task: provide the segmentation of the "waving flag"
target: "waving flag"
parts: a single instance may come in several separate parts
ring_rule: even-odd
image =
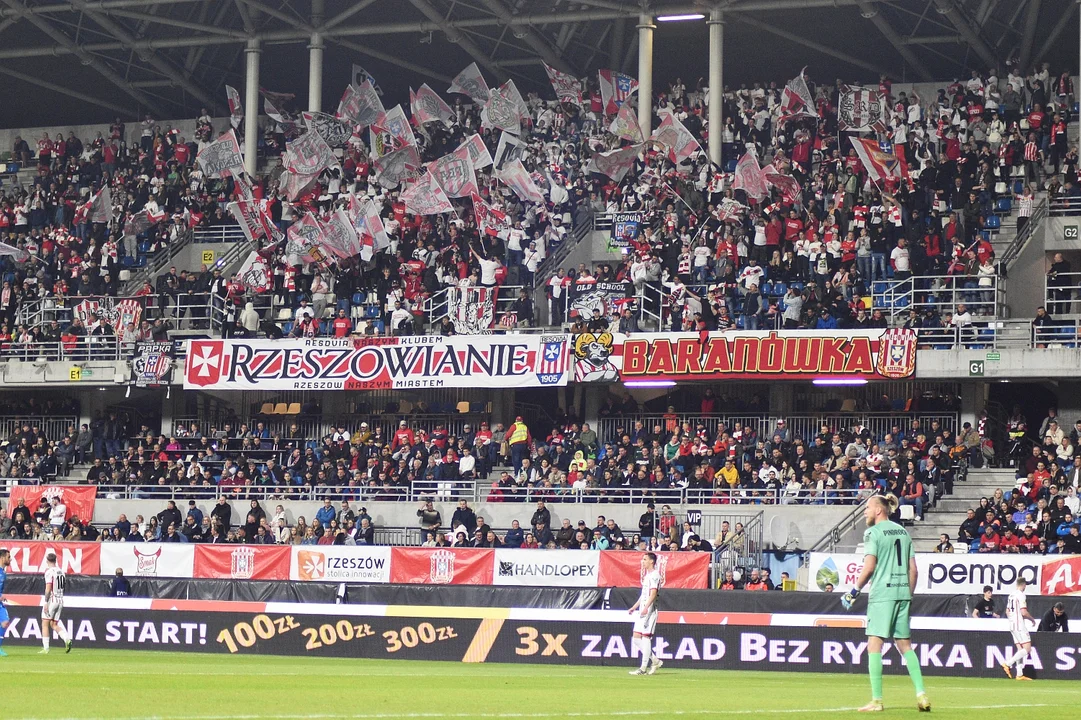
[[[310,176],[316,176],[328,167],[336,167],[338,163],[330,146],[316,130],[310,130],[299,138],[287,144],[285,168],[301,177]]]
[[[622,139],[627,139],[634,143],[640,143],[644,141],[644,136],[633,108],[629,104],[624,104],[619,109],[613,121],[609,127],[609,132]]]
[[[789,175],[782,174],[776,171],[770,172],[772,165],[763,170],[763,175],[767,183],[771,186],[781,191],[784,202],[795,205],[802,205],[802,190],[797,180]]]
[[[840,131],[864,132],[868,131],[877,132],[885,132],[888,126],[886,105],[880,97],[877,90],[856,86],[843,85],[840,89],[838,104],[838,125]]]
[[[561,72],[544,62],[544,67],[554,90],[557,98],[560,102],[573,104],[580,107],[582,104],[582,85],[579,80],[568,74]]]
[[[243,118],[243,108],[240,96],[237,90],[231,86],[225,85],[227,97],[227,101],[230,114],[230,121],[233,128],[238,128]]]
[[[642,150],[643,145],[635,145],[602,153],[597,153],[591,159],[588,169],[607,176],[619,183],[629,170],[633,167],[636,157]]]
[[[272,240],[277,232],[277,228],[273,224],[270,217],[260,208],[259,202],[251,198],[240,197],[237,201],[229,204],[228,208],[239,224],[249,242],[254,243],[261,239]]]
[[[629,96],[639,88],[637,80],[627,75],[611,70],[598,70],[599,84],[603,109],[606,115],[612,115],[616,113]]]
[[[454,209],[446,195],[435,180],[430,174],[425,174],[417,183],[403,192],[400,198],[405,205],[406,211],[419,215],[432,215],[453,212]]]
[[[417,143],[416,138],[401,106],[397,104],[377,122],[370,125],[370,145],[372,153],[378,158],[409,146],[416,147]]]
[[[374,89],[378,96],[382,96],[383,92],[374,77],[362,67],[356,64],[352,64],[351,84],[359,87],[366,82]]]
[[[196,159],[199,166],[208,177],[224,177],[228,175],[241,175],[244,170],[243,156],[234,130],[230,130],[215,141],[204,146],[199,152]]]
[[[288,229],[286,246],[284,251],[289,264],[295,265],[301,262],[313,262],[323,264],[327,262],[327,258],[322,248],[322,231],[317,221],[311,213],[304,213],[299,220],[293,223]]]
[[[348,143],[353,133],[353,127],[351,122],[342,120],[329,114],[318,112],[314,113],[304,112],[302,116],[309,130],[314,131],[331,147],[342,147]]]
[[[493,159],[486,146],[479,134],[470,135],[456,150],[467,149],[472,164],[475,170],[482,169],[493,164]]]
[[[715,213],[718,219],[723,222],[737,222],[741,220],[743,215],[749,208],[735,200],[730,198],[723,198]]]
[[[247,258],[237,273],[241,283],[249,290],[257,294],[267,292],[272,288],[273,280],[271,271],[265,259],[256,251],[252,251]]]
[[[112,205],[111,190],[108,185],[104,185],[88,202],[88,221],[92,223],[97,223],[106,224],[111,221],[113,212]]]
[[[482,232],[492,236],[496,236],[499,230],[507,226],[507,215],[495,209],[481,198],[479,194],[474,193],[471,197],[473,205],[475,217],[478,229]]]
[[[651,135],[651,140],[665,145],[669,150],[669,157],[674,163],[678,164],[689,158],[696,152],[701,151],[701,146],[694,137],[672,113],[668,113]]]
[[[359,201],[350,196],[350,211],[356,210],[356,219],[354,223],[360,249],[360,255],[365,262],[370,261],[376,251],[377,252],[390,246],[390,241],[375,203],[369,197],[363,197]]]
[[[427,84],[423,84],[415,94],[410,87],[411,107],[411,114],[414,120],[419,124],[431,122],[442,122],[449,127],[453,122],[455,115],[451,109]]]
[[[783,120],[804,116],[811,117],[817,117],[814,99],[810,92],[805,76],[805,66],[798,76],[787,83],[782,93],[780,108]]]
[[[509,98],[502,87],[491,91],[489,98],[482,114],[482,124],[487,127],[500,129],[517,135],[521,133],[521,117],[517,106],[513,99]]]
[[[499,172],[498,177],[522,200],[538,204],[544,204],[544,196],[537,187],[519,159],[514,159]]]
[[[362,247],[359,241],[358,236],[353,224],[344,211],[339,209],[324,222],[320,223],[323,245],[326,250],[340,259],[347,259],[361,253]]]
[[[375,158],[375,166],[378,172],[376,180],[379,185],[385,188],[393,188],[414,174],[421,166],[421,159],[415,146],[408,146]]]
[[[123,232],[126,237],[134,237],[146,232],[166,218],[166,214],[163,210],[155,214],[145,209],[132,215],[124,224]]]
[[[907,164],[902,157],[895,154],[892,143],[860,138],[849,137],[862,164],[873,181],[877,183],[882,183],[892,178],[909,179]]]
[[[743,190],[751,198],[755,200],[761,200],[765,198],[768,192],[766,181],[759,164],[757,157],[753,152],[748,150],[738,162],[736,167],[732,186],[734,190]]]
[[[449,93],[465,94],[476,104],[483,105],[487,103],[489,99],[490,90],[483,77],[476,62],[473,62],[459,73],[453,80],[448,90]]]
[[[454,198],[470,196],[478,192],[477,180],[467,147],[461,147],[453,152],[429,164],[428,170],[442,190],[450,197]]]
[[[358,86],[350,85],[346,87],[338,107],[337,118],[349,121],[363,129],[380,120],[387,113],[377,93],[369,81],[365,81]]]

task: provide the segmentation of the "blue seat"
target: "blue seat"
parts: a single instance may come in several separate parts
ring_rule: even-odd
[[[1002,197],[996,200],[994,208],[996,213],[1009,213],[1012,209],[1012,198],[1008,197]]]
[[[730,173],[735,172],[736,167],[738,163],[738,159],[734,159],[726,161],[725,166],[725,172]]]
[[[350,304],[348,299],[344,298],[337,300],[336,305],[337,310],[344,310],[348,312],[350,308]]]
[[[135,266],[136,259],[130,256],[125,256],[120,259],[120,264],[125,268],[130,268]]]
[[[375,320],[372,324],[376,330],[380,333],[385,333],[385,323],[381,320]]]
[[[787,287],[785,283],[780,281],[778,281],[772,284],[772,294],[779,296],[784,296],[787,292]]]
[[[1081,103],[1074,102],[1073,107],[1073,113],[1076,115],[1080,113],[1081,113]]]
[[[873,289],[872,291],[874,295],[881,295],[887,292],[887,283],[881,281],[877,281],[873,283]]]
[[[369,318],[369,319],[382,317],[379,306],[374,305],[370,305],[365,308],[365,317]]]
[[[284,323],[282,327],[282,331],[284,335],[288,335],[292,332],[294,325],[292,321]]]
[[[1013,189],[1014,193],[1019,195],[1023,193],[1024,189],[1024,181],[1021,179],[1016,179],[1013,185]]]
[[[363,305],[366,299],[364,294],[360,293],[354,293],[352,299],[352,305]]]
[[[989,229],[997,229],[1001,228],[1001,220],[998,215],[992,214],[987,217],[985,221],[985,227]],[[990,240],[989,234],[985,230],[984,233],[985,237]]]
[[[990,242],[992,238],[990,231],[985,229],[981,231],[982,238],[989,242]],[[988,218],[987,222],[990,222],[990,218]],[[1000,227],[1000,220],[999,225]],[[996,216],[991,216],[994,217]],[[997,216],[996,219],[997,221]]]

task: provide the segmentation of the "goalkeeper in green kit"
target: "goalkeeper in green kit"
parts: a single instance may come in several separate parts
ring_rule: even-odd
[[[911,648],[909,619],[912,590],[916,585],[918,572],[910,536],[902,526],[888,519],[898,506],[897,497],[888,495],[869,498],[864,513],[867,529],[864,534],[865,558],[856,586],[842,597],[843,606],[849,610],[863,588],[870,582],[870,593],[867,612],[868,664],[872,694],[871,702],[859,709],[862,713],[883,711],[882,650],[884,641],[891,638],[904,659],[916,692],[917,707],[922,713],[931,711],[930,702],[924,690],[922,674],[917,655]]]

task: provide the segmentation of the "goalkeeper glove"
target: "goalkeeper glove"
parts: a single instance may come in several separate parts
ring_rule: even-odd
[[[860,591],[856,588],[852,588],[851,590],[843,595],[841,599],[841,603],[845,610],[851,610],[852,607],[855,601],[860,595]]]

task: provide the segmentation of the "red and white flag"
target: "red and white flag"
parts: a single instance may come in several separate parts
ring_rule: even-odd
[[[598,70],[602,106],[606,115],[614,115],[630,95],[638,90],[638,81],[630,76],[611,70]]]
[[[477,180],[467,147],[460,147],[452,153],[444,156],[428,165],[428,171],[446,194],[453,198],[470,196],[478,192]]]
[[[909,175],[907,165],[902,156],[896,154],[891,142],[849,137],[863,166],[872,180],[877,183],[884,183],[892,178],[909,180]]]
[[[644,141],[644,137],[635,112],[633,108],[628,104],[624,104],[619,109],[613,121],[609,127],[609,132],[622,139],[627,139],[634,143],[640,143]]]
[[[231,124],[234,129],[239,127],[244,114],[240,96],[237,90],[230,86],[226,85],[227,101],[230,114],[230,120]]]
[[[338,166],[338,162],[331,148],[319,133],[314,130],[309,130],[302,136],[287,144],[285,167],[292,172],[301,177],[310,176],[317,176],[325,169]]]
[[[843,85],[840,89],[838,103],[838,126],[840,131],[865,132],[885,132],[888,126],[886,105],[881,99],[877,90],[856,86]]]
[[[104,185],[88,202],[88,209],[87,218],[90,223],[97,223],[106,224],[111,221],[113,212],[111,194],[111,189],[108,185]]]
[[[544,197],[519,159],[515,159],[505,165],[497,176],[522,200],[542,205],[545,201]]]
[[[426,172],[416,183],[401,194],[401,199],[405,206],[406,211],[418,215],[433,215],[446,213],[455,211],[449,199],[432,176]]]
[[[390,246],[390,241],[375,203],[369,197],[363,197],[358,200],[351,195],[349,210],[356,213],[354,224],[360,247],[360,255],[365,262],[370,261],[375,253]]]
[[[517,106],[513,99],[509,97],[506,91],[501,87],[490,91],[489,99],[482,112],[482,126],[500,129],[517,135],[521,133],[522,127],[521,115]]]
[[[751,198],[759,201],[765,198],[768,193],[768,188],[756,155],[748,150],[739,160],[736,167],[732,186],[734,190],[743,190]]]
[[[464,148],[468,151],[471,162],[475,170],[479,170],[493,164],[493,159],[484,142],[479,134],[475,133],[470,136],[458,147],[456,151]]]
[[[561,72],[544,62],[544,67],[559,102],[573,104],[580,107],[582,103],[582,86],[581,81],[568,74]]]
[[[634,145],[628,147],[615,149],[604,153],[597,153],[592,158],[588,169],[607,176],[619,183],[633,166],[636,158],[642,151],[642,145]]]
[[[359,85],[348,85],[345,90],[338,106],[337,118],[351,122],[362,130],[367,127],[379,121],[386,113],[378,94],[370,82],[366,80]]]
[[[257,294],[267,292],[272,288],[272,273],[265,259],[256,251],[252,251],[243,264],[237,274],[242,284],[249,290]]]
[[[415,122],[422,124],[430,122],[441,122],[448,126],[452,125],[455,115],[451,109],[427,84],[423,84],[415,93],[410,87],[411,114]]]
[[[651,135],[651,140],[665,145],[669,150],[669,156],[673,163],[678,164],[691,157],[694,153],[703,150],[693,135],[672,113],[668,113]]]
[[[770,172],[772,165],[763,170],[763,175],[769,185],[781,191],[783,200],[786,203],[794,205],[802,205],[802,189],[796,179],[791,176],[774,171]]]
[[[783,120],[804,116],[811,117],[817,117],[814,99],[810,92],[805,76],[805,66],[798,76],[787,83],[782,93],[780,109]]]
[[[290,226],[287,232],[287,240],[284,252],[288,263],[292,265],[307,263],[325,264],[328,259],[322,248],[323,242],[322,230],[318,222],[311,213],[304,213],[301,218]]]
[[[376,122],[370,126],[370,147],[373,154],[378,158],[409,146],[416,146],[417,142],[409,121],[400,105],[396,106],[388,111]]]
[[[724,198],[718,207],[715,214],[718,219],[723,222],[737,222],[741,220],[748,207],[731,198]]]
[[[488,102],[490,91],[482,75],[476,62],[473,62],[459,73],[453,80],[448,90],[449,93],[465,94],[476,104],[483,105]]]
[[[261,239],[272,240],[277,229],[273,224],[271,219],[262,209],[258,201],[248,197],[242,197],[229,204],[228,208],[239,224],[249,242],[253,243]]]
[[[353,224],[344,210],[339,209],[335,212],[325,221],[320,223],[322,234],[323,245],[327,251],[340,259],[347,259],[361,253],[362,248]]]
[[[144,233],[162,221],[166,218],[166,214],[163,210],[153,214],[146,209],[134,214],[125,222],[123,230],[125,236],[134,237]]]
[[[224,177],[230,175],[240,176],[244,170],[243,156],[234,130],[230,130],[215,141],[204,146],[199,152],[196,159],[199,166],[207,177]]]
[[[475,217],[478,229],[482,232],[492,236],[496,236],[500,230],[507,226],[507,218],[506,214],[495,209],[481,198],[479,194],[474,193],[471,197],[473,205]]]

